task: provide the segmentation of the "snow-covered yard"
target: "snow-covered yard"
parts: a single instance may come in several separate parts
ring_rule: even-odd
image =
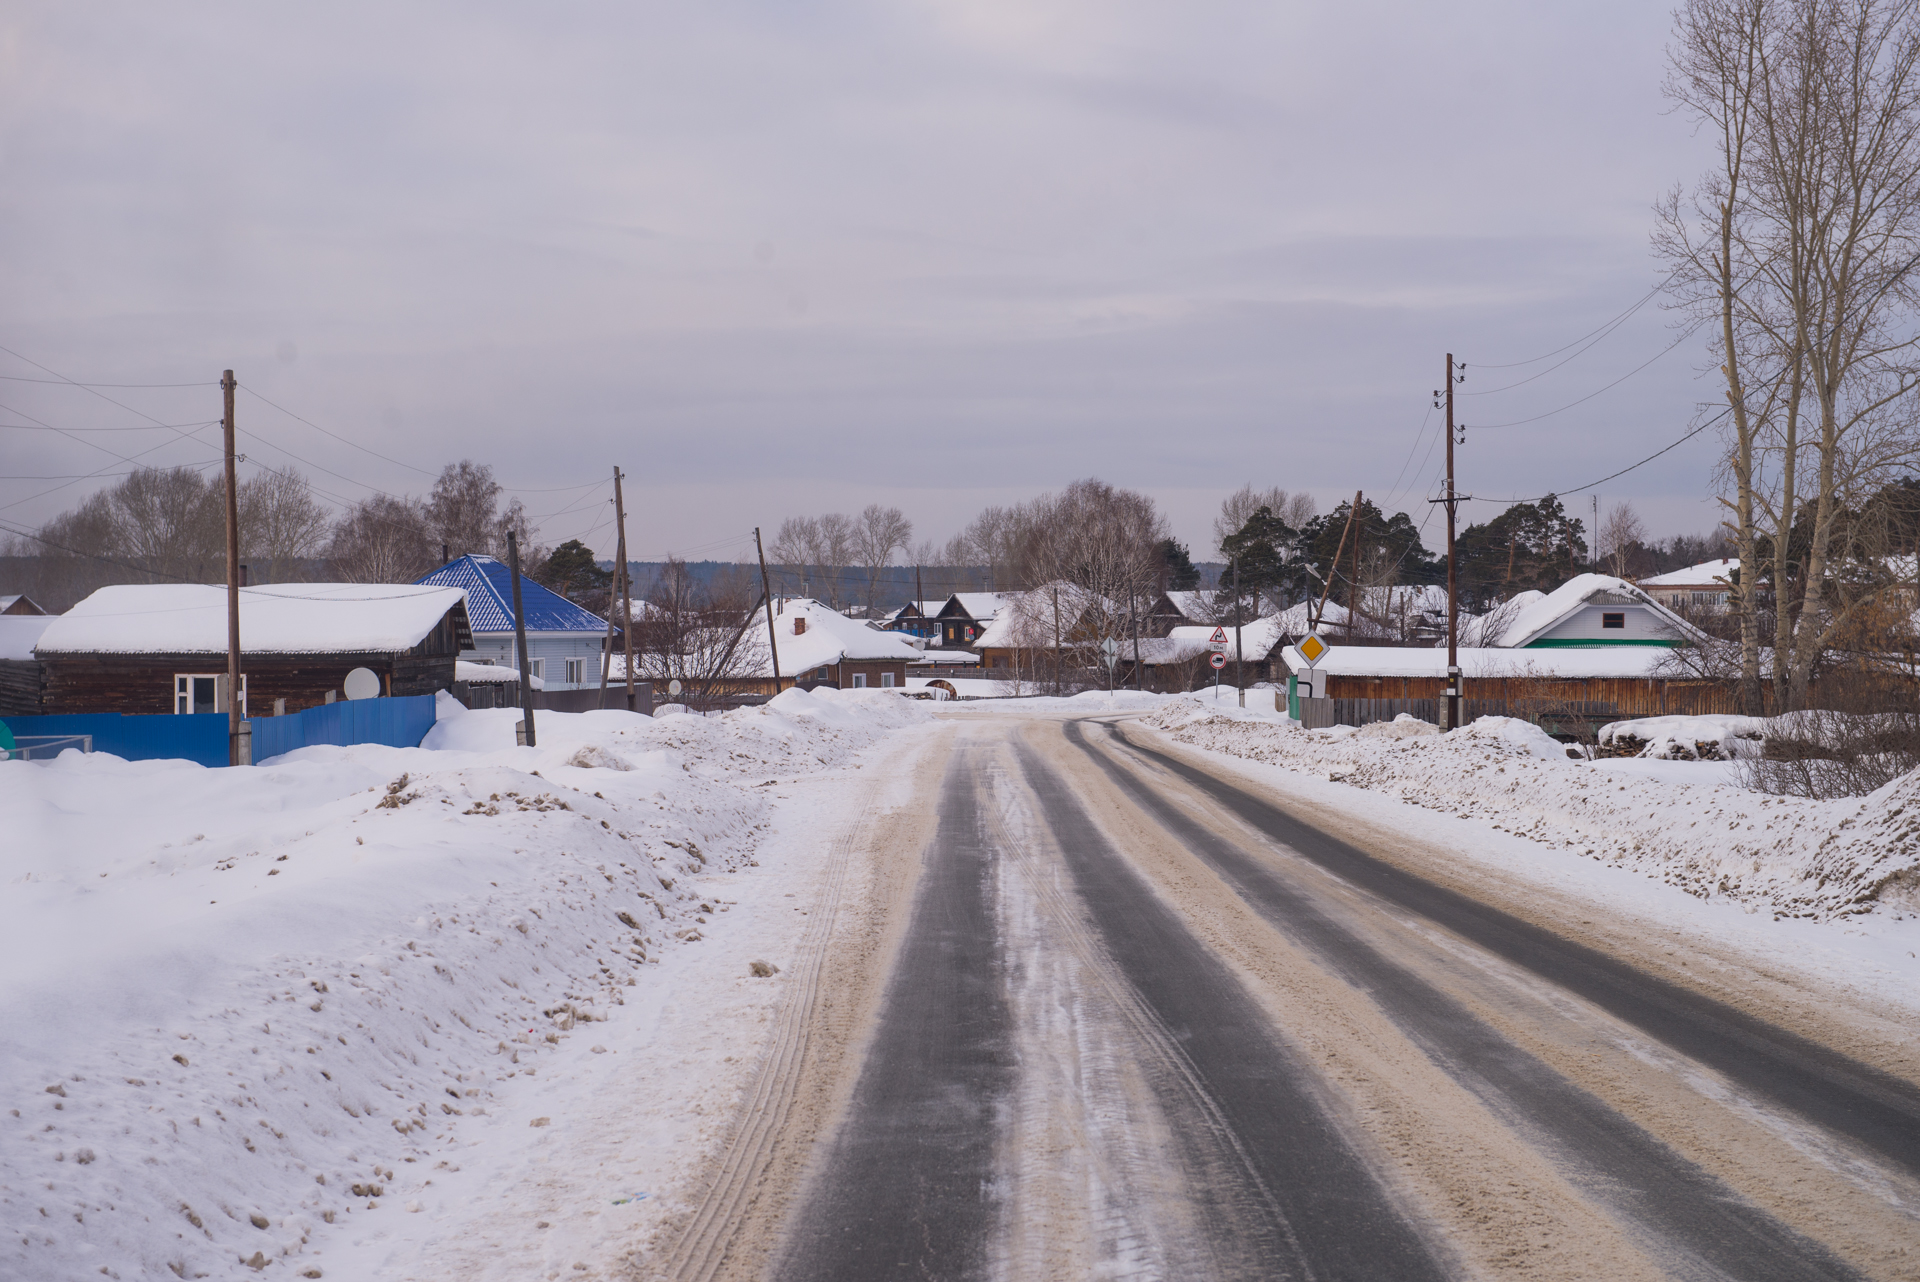
[[[1704,898],[1722,898],[1779,916],[1830,918],[1880,909],[1900,917],[1920,913],[1920,775],[1905,777],[1866,797],[1825,802],[1758,794],[1737,785],[1732,762],[1645,759],[1570,760],[1565,749],[1530,724],[1504,718],[1485,718],[1449,735],[1412,720],[1311,732],[1272,712],[1177,698],[1167,702],[1146,720],[1182,742],[1376,792],[1428,810],[1479,820],[1554,850],[1626,868]]]
[[[567,1105],[591,1101],[674,984],[655,982],[691,954],[710,1002],[775,990],[750,972],[748,956],[702,957],[702,936],[727,935],[738,874],[782,853],[767,831],[778,788],[801,776],[842,769],[890,733],[929,718],[928,705],[878,693],[793,693],[723,718],[540,714],[538,748],[513,748],[514,712],[447,709],[422,749],[308,748],[249,770],[68,753],[51,762],[0,765],[5,895],[0,904],[5,1141],[0,1148],[0,1275],[21,1278],[237,1277],[269,1266],[286,1276],[361,1278],[409,1246],[407,1213],[432,1209],[443,1224],[487,1193],[460,1170],[480,1150],[486,1170],[529,1161]],[[592,1189],[592,1206],[616,1215],[641,1207],[645,1170],[622,1176],[634,1185]],[[730,1041],[714,1041],[705,1077],[724,1082]],[[755,890],[778,899],[793,878],[770,866]],[[732,941],[744,949],[783,938],[773,929]],[[542,1261],[569,1253],[557,1239]]]

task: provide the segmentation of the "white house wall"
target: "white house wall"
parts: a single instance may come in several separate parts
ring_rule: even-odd
[[[1618,605],[1588,604],[1528,644],[1582,641],[1611,643],[1650,642],[1673,643],[1676,639],[1664,619],[1643,605],[1627,604]],[[1606,613],[1624,613],[1624,629],[1604,629],[1602,616]]]
[[[548,691],[599,687],[599,667],[605,633],[528,633],[528,649],[531,658],[542,661],[543,688]],[[510,633],[481,633],[474,635],[474,649],[460,653],[459,659],[517,668],[514,634]],[[565,659],[582,659],[582,680],[575,683],[565,682]]]

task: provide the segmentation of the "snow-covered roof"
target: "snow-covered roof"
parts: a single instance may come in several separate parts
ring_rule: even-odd
[[[1240,653],[1247,662],[1263,660],[1286,634],[1282,620],[1275,615],[1242,621],[1239,634]],[[1230,661],[1235,657],[1235,627],[1230,621],[1214,625],[1179,626],[1171,630],[1168,639],[1207,645],[1217,628],[1225,633],[1225,652]]]
[[[1675,571],[1638,580],[1640,587],[1696,587],[1725,586],[1740,565],[1738,558],[1725,558],[1702,563]]]
[[[489,555],[471,554],[459,558],[421,577],[416,583],[458,587],[467,591],[469,623],[474,634],[496,634],[513,632],[515,627],[512,609],[512,573],[510,567]],[[572,632],[605,632],[608,622],[521,574],[521,592],[526,614],[525,629],[531,633]]]
[[[883,615],[879,621],[884,623],[897,621],[904,616],[909,609],[917,609],[919,617],[931,619],[946,605],[949,598],[937,598],[939,599],[911,601]]]
[[[519,684],[519,671],[514,668],[463,660],[458,660],[455,666],[455,681],[471,684]],[[531,688],[538,690],[544,690],[543,678],[535,674],[531,679]]]
[[[966,650],[955,648],[953,649],[931,649],[919,650],[917,658],[909,661],[911,666],[979,666],[982,657]]]
[[[780,675],[786,678],[844,661],[918,661],[925,653],[900,633],[873,629],[862,622],[849,619],[829,606],[807,598],[786,599],[774,620]],[[749,675],[768,677],[767,632],[762,612],[747,637],[757,641],[757,654],[763,657]],[[795,628],[804,620],[804,632]]]
[[[44,616],[47,612],[29,597],[22,594],[0,595],[0,615],[13,614]]]
[[[972,644],[975,649],[1004,648],[1052,649],[1055,622],[1063,639],[1075,628],[1090,609],[1098,608],[1113,617],[1120,613],[1113,603],[1076,584],[1063,581],[1043,585],[1024,593],[1008,594],[982,633]]]
[[[1463,647],[1458,650],[1463,676],[1478,678],[1642,678],[1654,676],[1671,654],[1664,646],[1597,646],[1517,650],[1509,647]],[[1446,647],[1401,647],[1341,646],[1336,637],[1328,653],[1315,666],[1316,671],[1336,676],[1385,677],[1445,677],[1447,664]],[[1308,666],[1291,644],[1282,653],[1288,667],[1296,672]]]
[[[957,603],[967,616],[984,623],[992,620],[1006,603],[1019,594],[995,592],[958,592],[953,594],[938,608],[943,610],[948,603]]]
[[[450,610],[459,609],[465,595],[460,588],[404,584],[293,583],[254,586],[239,590],[242,653],[396,653],[408,650],[423,640]],[[227,650],[227,589],[217,584],[112,585],[98,589],[63,615],[53,617],[34,649],[40,658],[61,654],[224,654]]]
[[[1624,599],[1654,612],[1676,639],[1701,637],[1699,631],[1633,584],[1614,576],[1582,573],[1553,591],[1510,612],[1495,610],[1494,615],[1506,615],[1505,627],[1498,627],[1498,619],[1490,621],[1485,641],[1501,647],[1518,648],[1527,646],[1582,609],[1597,595],[1604,594]]]
[[[1204,621],[1215,617],[1217,610],[1212,593],[1200,590],[1169,590],[1163,594],[1182,618]]]
[[[1180,637],[1170,636],[1165,638],[1143,637],[1138,639],[1140,663],[1145,666],[1158,666],[1186,662],[1201,657],[1209,650],[1204,638]],[[1121,642],[1121,660],[1131,662],[1135,653],[1134,640],[1129,637]],[[1207,632],[1210,636],[1210,629],[1180,628],[1175,632]]]
[[[59,616],[41,615],[0,616],[0,660],[29,661],[34,658],[33,647],[47,628]]]

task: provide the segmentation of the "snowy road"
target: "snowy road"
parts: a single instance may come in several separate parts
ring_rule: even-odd
[[[1516,894],[1510,880],[1473,878],[1296,798],[1250,784],[1124,720],[965,715],[908,762],[915,805],[854,819],[827,869],[756,1084],[677,1241],[646,1265],[674,1278],[1303,1278],[1548,1277],[1790,1279],[1920,1276],[1920,1094],[1909,1055],[1870,1035],[1876,1014],[1825,994],[1816,1009],[1776,1003],[1709,952],[1662,939],[1663,973],[1645,967],[1637,923],[1592,921],[1593,908]]]

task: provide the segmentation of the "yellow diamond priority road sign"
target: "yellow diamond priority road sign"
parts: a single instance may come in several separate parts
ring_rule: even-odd
[[[1297,650],[1310,666],[1314,665],[1329,652],[1330,646],[1319,637],[1317,633],[1311,633],[1296,646]]]

